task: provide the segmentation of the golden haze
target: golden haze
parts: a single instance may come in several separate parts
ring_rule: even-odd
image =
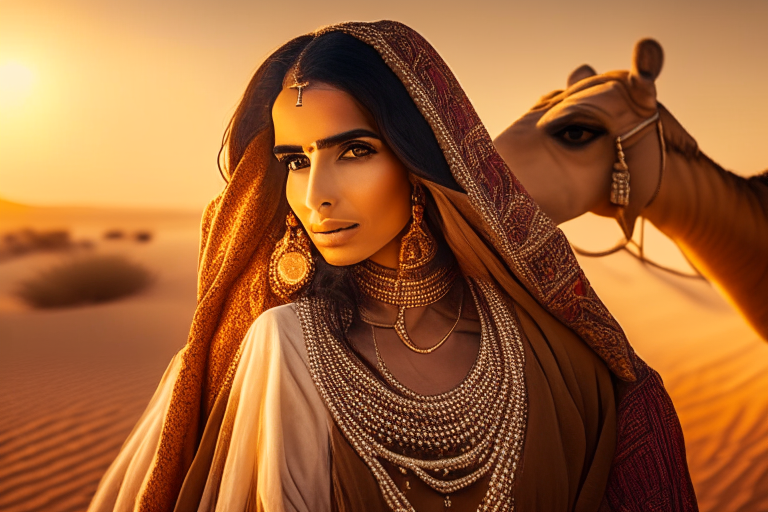
[[[0,201],[0,228],[71,229],[74,239],[91,239],[100,252],[119,251],[147,266],[158,278],[147,293],[107,304],[53,311],[28,310],[13,301],[13,286],[63,257],[59,254],[34,254],[0,264],[0,390],[0,444],[0,510],[84,510],[101,476],[146,405],[169,359],[184,343],[194,309],[199,210],[223,187],[214,164],[222,133],[252,73],[264,57],[289,38],[339,20],[392,18],[410,25],[429,39],[453,68],[492,135],[496,135],[549,90],[563,87],[570,71],[586,62],[599,71],[628,68],[634,43],[642,37],[656,37],[666,50],[666,64],[658,81],[659,97],[717,163],[746,176],[766,169],[768,54],[768,4],[764,0],[647,2],[386,1],[376,5],[358,1],[225,2],[54,0],[0,0],[0,198],[31,204],[125,206],[191,209],[190,214],[153,209],[27,208]],[[625,329],[637,352],[661,373],[682,421],[691,472],[703,512],[768,511],[768,397],[768,347],[709,284],[663,274],[621,253],[605,259],[582,259],[581,263],[596,290]],[[580,245],[594,249],[612,245],[621,232],[610,219],[579,219],[563,228]],[[670,240],[652,229],[647,243],[650,255],[666,264],[687,268]],[[154,235],[151,243],[103,239],[104,231],[117,228],[129,233],[147,229]]]
[[[586,61],[599,71],[628,68],[633,44],[642,37],[657,37],[668,56],[659,83],[660,98],[716,161],[740,174],[751,175],[767,167],[764,139],[768,133],[768,98],[763,91],[768,79],[768,3],[758,0],[739,2],[546,2],[379,2],[328,1],[191,3],[178,0],[107,3],[91,0],[25,2],[16,0],[0,5],[0,71],[10,66],[28,77],[25,91],[9,93],[5,84],[0,91],[0,197],[24,203],[159,206],[199,208],[222,188],[215,162],[223,130],[251,74],[267,54],[289,38],[341,20],[397,19],[416,28],[435,45],[456,73],[493,136],[529,108],[543,92],[562,87],[569,72]]]

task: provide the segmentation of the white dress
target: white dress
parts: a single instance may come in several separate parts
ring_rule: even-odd
[[[330,447],[331,418],[312,381],[301,327],[292,303],[265,311],[254,322],[244,339],[241,358],[233,383],[218,433],[215,451],[198,512],[240,512],[254,510],[270,512],[321,512],[330,510],[331,476]],[[151,467],[181,359],[180,353],[173,358],[145,412],[126,441],[118,457],[107,471],[89,508],[89,512],[116,511],[133,511]]]

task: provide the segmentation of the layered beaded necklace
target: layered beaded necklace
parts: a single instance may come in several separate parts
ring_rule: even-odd
[[[514,510],[512,486],[523,443],[527,409],[527,400],[523,369],[524,357],[520,333],[514,317],[494,286],[485,282],[467,281],[480,317],[481,339],[477,360],[463,382],[448,392],[436,395],[421,395],[404,386],[380,363],[384,383],[350,351],[344,343],[333,335],[329,323],[332,316],[332,306],[321,298],[302,298],[297,303],[297,312],[302,328],[308,353],[310,372],[320,395],[342,433],[372,472],[389,507],[396,511],[415,511],[382,464],[385,460],[406,472],[410,471],[431,488],[444,495],[446,509],[451,506],[450,495],[474,483],[490,473],[489,487],[477,511]],[[347,312],[345,321],[351,321],[351,312]]]

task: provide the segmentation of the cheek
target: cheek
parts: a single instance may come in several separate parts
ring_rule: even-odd
[[[299,217],[303,224],[308,221],[309,211],[306,207],[305,200],[307,192],[308,178],[302,174],[289,172],[286,183],[286,198],[288,203],[291,208]]]
[[[358,209],[368,220],[375,236],[387,235],[393,237],[402,229],[410,217],[411,213],[410,199],[411,187],[407,173],[398,163],[386,163],[366,174],[365,179],[357,180],[355,190],[351,191]]]

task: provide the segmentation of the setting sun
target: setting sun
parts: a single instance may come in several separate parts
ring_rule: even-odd
[[[30,68],[18,62],[12,61],[0,64],[0,104],[3,106],[14,106],[23,102],[31,93],[35,80],[35,74]]]

